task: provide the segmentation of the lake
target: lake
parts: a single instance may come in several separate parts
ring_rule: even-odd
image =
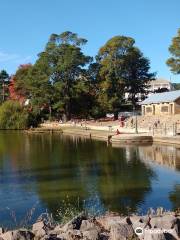
[[[33,213],[32,222],[43,212],[47,211],[52,213],[56,217],[57,213],[57,209],[64,207],[67,203],[72,206],[82,209],[87,209],[90,213],[100,214],[108,210],[110,211],[127,214],[128,211],[145,213],[150,207],[154,207],[162,206],[167,209],[174,209],[180,206],[180,149],[173,146],[158,145],[134,146],[123,145],[119,146],[109,146],[104,142],[80,138],[73,136],[64,136],[59,133],[55,134],[43,133],[45,134],[26,134],[21,132],[11,131],[0,131],[0,226],[11,226],[25,217],[30,209]]]

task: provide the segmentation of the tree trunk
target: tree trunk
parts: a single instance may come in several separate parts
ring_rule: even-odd
[[[4,80],[2,83],[2,100],[4,103],[5,97],[5,91]]]

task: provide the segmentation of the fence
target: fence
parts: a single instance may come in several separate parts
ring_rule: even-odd
[[[160,135],[171,136],[175,136],[180,135],[180,123],[174,123],[172,124],[167,126],[165,123],[163,126],[159,126],[157,127],[153,126],[151,130],[150,128],[150,133],[152,130],[152,135]]]

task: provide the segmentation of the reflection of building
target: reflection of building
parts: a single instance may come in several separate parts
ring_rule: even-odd
[[[147,146],[139,147],[139,152],[140,158],[144,161],[151,162],[149,161],[154,161],[159,164],[167,166],[171,168],[180,170],[180,149],[173,146],[159,145],[154,145],[150,146]]]
[[[142,105],[142,115],[165,115],[169,115],[180,114],[180,90],[176,91],[166,92],[153,94],[143,101],[141,105]]]

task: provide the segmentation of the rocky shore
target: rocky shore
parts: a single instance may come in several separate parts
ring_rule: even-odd
[[[58,224],[53,222],[50,218],[41,216],[37,221],[37,222],[33,224],[31,229],[21,229],[4,231],[1,227],[0,230],[0,240],[73,240],[77,239],[90,240],[131,240],[139,239],[150,240],[176,240],[180,239],[180,214],[173,212],[164,212],[160,207],[156,212],[152,212],[145,216],[131,215],[126,217],[111,213],[109,213],[103,216],[95,217],[91,217],[87,216],[83,213],[77,216],[65,224]]]

